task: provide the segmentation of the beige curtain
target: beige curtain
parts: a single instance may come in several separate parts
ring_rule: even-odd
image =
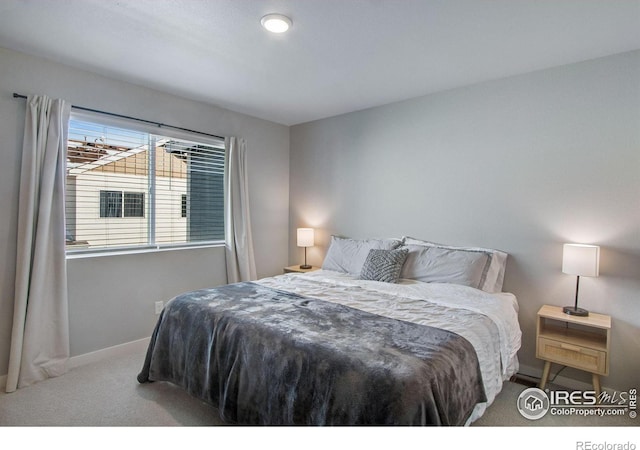
[[[64,373],[69,355],[69,344],[64,212],[64,202],[66,147],[70,105],[61,99],[53,100],[45,96],[29,96],[27,101],[20,181],[14,310],[6,391],[10,392],[38,381]]]
[[[225,210],[226,256],[227,279],[228,283],[253,280],[257,278],[251,230],[249,203],[248,181],[246,156],[246,140],[233,137],[225,138],[226,153],[227,155],[225,193],[226,197]]]

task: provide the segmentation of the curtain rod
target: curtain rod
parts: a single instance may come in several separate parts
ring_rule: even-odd
[[[103,111],[79,106],[72,105],[71,107],[78,110],[86,111],[132,120],[145,123],[154,125],[160,128],[170,128],[174,129],[207,136],[216,138],[224,140],[225,138],[221,136],[216,135],[198,131],[176,126],[169,125],[157,122],[114,113],[107,112]],[[16,93],[13,93],[13,98],[27,99],[28,97],[24,95]]]

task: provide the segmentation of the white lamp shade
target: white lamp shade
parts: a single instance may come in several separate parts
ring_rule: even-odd
[[[314,229],[310,228],[297,228],[297,247],[309,247],[314,246]]]
[[[563,249],[563,257],[562,272],[567,274],[580,276],[595,277],[599,276],[599,259],[600,247],[595,245],[575,244],[564,244]]]

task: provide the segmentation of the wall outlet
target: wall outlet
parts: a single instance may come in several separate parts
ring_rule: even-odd
[[[164,303],[161,301],[157,301],[156,303],[155,301],[155,314],[159,315],[162,311],[164,306]]]

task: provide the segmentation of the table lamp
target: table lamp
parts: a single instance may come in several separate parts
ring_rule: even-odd
[[[589,312],[585,309],[578,307],[578,296],[580,276],[597,277],[599,274],[599,254],[600,250],[599,246],[580,244],[564,244],[563,249],[563,257],[562,272],[568,274],[577,276],[575,299],[575,306],[567,306],[563,308],[563,312],[570,315],[579,316],[588,316]]]
[[[314,229],[310,228],[297,228],[297,247],[304,247],[305,255],[305,260],[303,265],[299,265],[301,269],[311,269],[312,266],[307,264],[307,260],[306,249],[314,245]]]

